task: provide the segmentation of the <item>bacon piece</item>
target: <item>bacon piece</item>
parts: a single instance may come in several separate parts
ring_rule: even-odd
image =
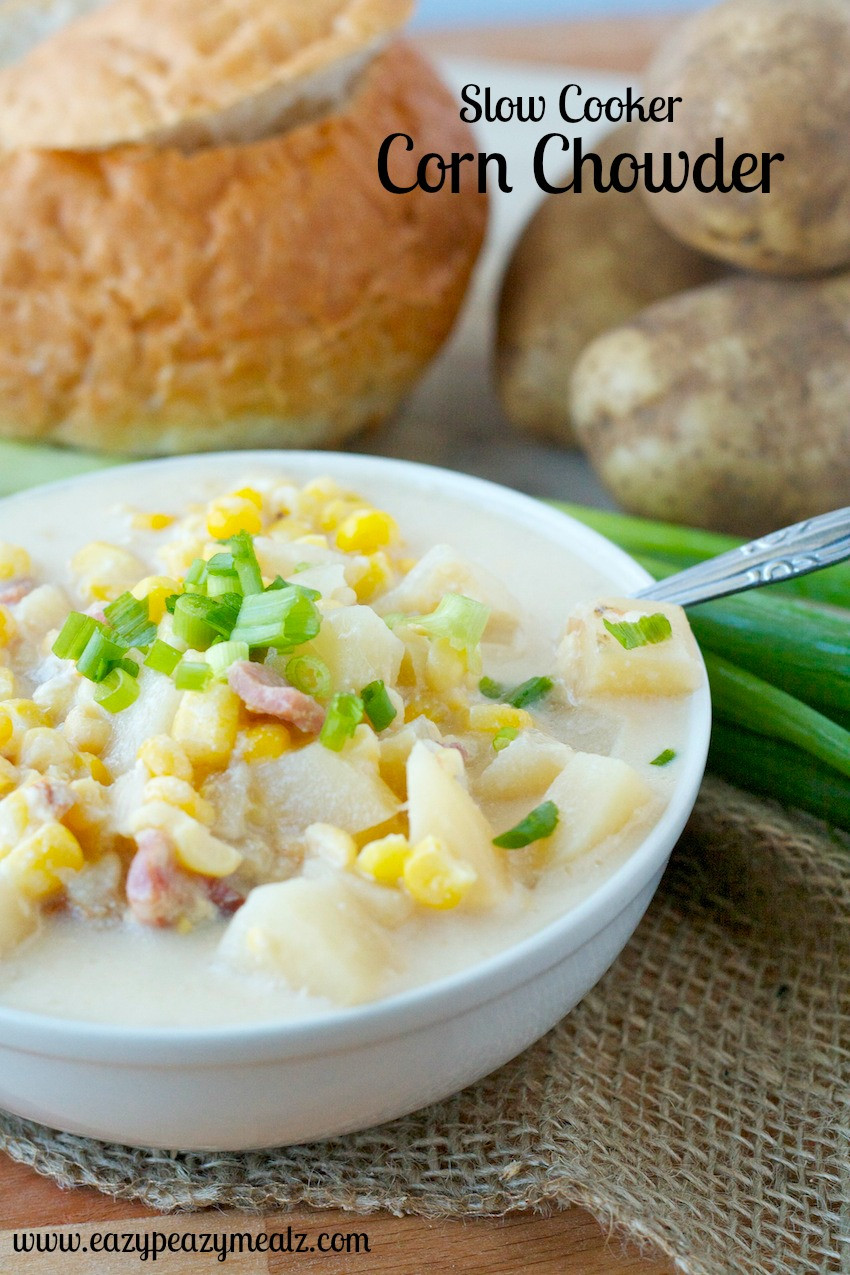
[[[249,711],[274,717],[294,725],[299,730],[310,733],[318,732],[322,727],[325,717],[325,711],[315,699],[292,687],[278,674],[267,666],[240,660],[229,668],[228,678],[230,686]]]
[[[233,887],[226,878],[204,878],[209,898],[221,912],[227,915],[233,915],[245,902],[245,896]]]
[[[30,577],[21,577],[0,584],[0,605],[12,606],[18,603],[35,589],[37,583]]]
[[[165,833],[149,828],[138,833],[136,837],[137,851],[130,865],[126,883],[126,896],[132,913],[140,923],[160,928],[173,925],[184,918],[195,919],[209,913],[208,903],[212,903],[222,914],[233,914],[244,902],[244,897],[227,880],[196,876],[185,871],[178,865],[172,845]]]
[[[43,820],[61,820],[76,802],[75,793],[65,781],[41,776],[36,780],[23,786],[20,791],[26,795],[27,803],[34,817]]]

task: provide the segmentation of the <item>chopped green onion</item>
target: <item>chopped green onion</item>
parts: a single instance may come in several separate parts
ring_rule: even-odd
[[[482,677],[479,682],[479,691],[487,698],[493,700],[501,700],[504,695],[507,688],[503,685],[488,677]]]
[[[207,580],[207,597],[214,598],[227,594],[241,595],[241,585],[238,574],[234,571],[211,574]]]
[[[144,661],[145,665],[157,672],[170,676],[181,660],[181,652],[169,644],[157,638],[153,643]]]
[[[101,683],[124,656],[127,648],[109,639],[103,625],[97,625],[77,662],[77,667],[80,675],[95,683]]]
[[[176,636],[187,643],[190,648],[197,650],[206,650],[218,637],[229,638],[237,619],[241,598],[230,594],[214,599],[195,594],[185,594],[178,597],[174,611],[174,631]]]
[[[201,558],[195,558],[184,578],[184,588],[187,593],[200,594],[205,594],[208,570],[206,561]]]
[[[241,531],[227,541],[231,550],[234,568],[239,578],[242,593],[247,596],[263,593],[262,575],[253,545],[253,539],[250,534],[245,531]]]
[[[410,616],[401,612],[392,612],[387,614],[382,617],[386,626],[392,630],[398,627],[415,622],[416,616]]]
[[[131,676],[137,678],[139,674],[139,665],[137,661],[129,657],[125,657],[116,663],[115,668],[122,669]]]
[[[319,601],[322,596],[320,591],[311,587],[297,584],[292,584],[286,581],[282,581],[282,587],[291,588],[295,588],[301,597],[314,601]],[[278,579],[283,579],[279,576]],[[268,586],[271,588],[275,586]]]
[[[358,725],[362,722],[365,710],[363,700],[357,695],[350,693],[337,693],[331,701],[319,736],[321,744],[333,751],[340,751],[348,739],[352,737]]]
[[[637,621],[624,621],[613,623],[603,618],[603,626],[627,651],[649,645],[657,644],[672,638],[672,628],[669,618],[662,613],[654,613],[650,615],[641,616]]]
[[[156,639],[156,626],[150,619],[147,599],[137,599],[131,593],[127,592],[104,608],[104,615],[116,638],[128,648],[146,648]]]
[[[229,668],[236,662],[249,660],[250,654],[248,645],[244,642],[232,640],[215,644],[209,648],[206,654],[207,662],[217,680],[226,680]]]
[[[477,601],[460,594],[448,593],[442,599],[435,611],[431,614],[412,617],[408,620],[433,638],[446,638],[457,651],[471,651],[477,648],[483,636],[490,614],[489,608]]]
[[[94,618],[77,612],[71,612],[65,621],[62,628],[53,645],[52,651],[58,658],[75,660],[79,659],[92,635],[98,628],[98,623]]]
[[[174,682],[178,690],[191,691],[205,691],[213,678],[213,670],[208,663],[182,659],[174,672]]]
[[[493,748],[497,753],[503,751],[511,742],[517,738],[520,732],[517,728],[508,726],[500,729],[495,735],[493,739]]]
[[[314,602],[294,585],[284,589],[246,596],[242,602],[236,626],[229,635],[232,640],[244,641],[251,647],[272,647],[279,650],[297,647],[315,637],[320,630],[321,616]]]
[[[308,655],[297,655],[290,658],[286,664],[285,671],[286,678],[293,687],[310,696],[320,699],[327,698],[332,692],[332,680],[330,671],[327,665],[317,657]]]
[[[168,596],[165,600],[165,608],[168,613],[173,615],[175,610],[176,604],[181,594],[177,593]]]
[[[665,767],[675,759],[677,755],[676,751],[671,749],[665,749],[649,763],[658,767]]]
[[[397,715],[397,711],[390,698],[384,682],[376,679],[361,690],[361,696],[366,714],[376,732],[380,732],[390,725]]]
[[[235,571],[233,553],[222,552],[214,555],[207,561],[206,566],[208,575],[228,575]]]
[[[551,678],[543,676],[533,677],[506,693],[504,702],[516,708],[524,708],[544,698],[551,690],[554,684]]]
[[[94,693],[95,700],[107,711],[114,714],[124,711],[134,703],[140,692],[139,681],[123,668],[117,667],[111,670],[100,683]]]
[[[502,849],[516,849],[523,848],[537,841],[548,837],[554,832],[559,820],[559,810],[553,801],[546,801],[533,810],[513,828],[493,840],[493,844]]]

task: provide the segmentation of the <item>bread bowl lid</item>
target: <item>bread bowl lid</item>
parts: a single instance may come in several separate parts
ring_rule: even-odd
[[[185,148],[253,140],[314,119],[342,102],[357,75],[411,15],[414,0],[106,0],[4,0],[0,5],[0,150],[100,150],[126,143],[147,143]]]

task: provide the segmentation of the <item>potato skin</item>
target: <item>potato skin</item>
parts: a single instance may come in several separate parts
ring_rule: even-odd
[[[628,324],[596,340],[584,353],[573,374],[571,404],[577,435],[603,482],[622,506],[636,514],[745,535],[759,534],[850,501],[850,273],[820,281],[804,282],[735,277],[656,304]]]
[[[798,275],[822,272],[850,263],[850,6],[846,0],[725,0],[679,27],[655,57],[645,77],[646,97],[663,93],[682,97],[671,122],[642,124],[639,136],[639,153],[687,152],[692,163],[700,153],[713,151],[717,137],[725,139],[727,180],[732,160],[745,151],[759,155],[759,166],[747,183],[760,179],[762,152],[784,154],[784,162],[772,164],[770,193],[698,192],[690,182],[680,193],[645,194],[655,216],[682,241],[737,266],[773,274]]]
[[[515,425],[574,446],[575,442],[569,414],[569,386],[573,368],[584,347],[599,334],[624,322],[653,302],[720,277],[726,268],[679,243],[654,221],[637,193],[598,192],[586,185],[581,194],[547,195],[520,238],[504,278],[499,305],[495,368],[498,390],[506,414]],[[607,166],[617,153],[634,153],[637,142],[637,126],[618,127],[594,148]]]

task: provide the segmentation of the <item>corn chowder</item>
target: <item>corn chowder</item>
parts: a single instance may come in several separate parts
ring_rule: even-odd
[[[703,678],[695,643],[679,608],[612,598],[571,606],[603,584],[576,562],[555,594],[531,532],[501,538],[490,514],[447,510],[438,522],[447,542],[432,544],[434,517],[424,496],[390,512],[322,477],[299,486],[271,472],[231,486],[207,482],[199,500],[186,504],[186,481],[156,484],[157,500],[125,501],[96,517],[101,534],[64,554],[65,544],[83,531],[59,497],[33,521],[29,548],[8,540],[0,554],[0,1003],[39,1012],[140,1024],[187,1025],[305,1016],[378,998],[456,970],[510,945],[575,904],[631,852],[664,809],[686,739],[687,699]]]

